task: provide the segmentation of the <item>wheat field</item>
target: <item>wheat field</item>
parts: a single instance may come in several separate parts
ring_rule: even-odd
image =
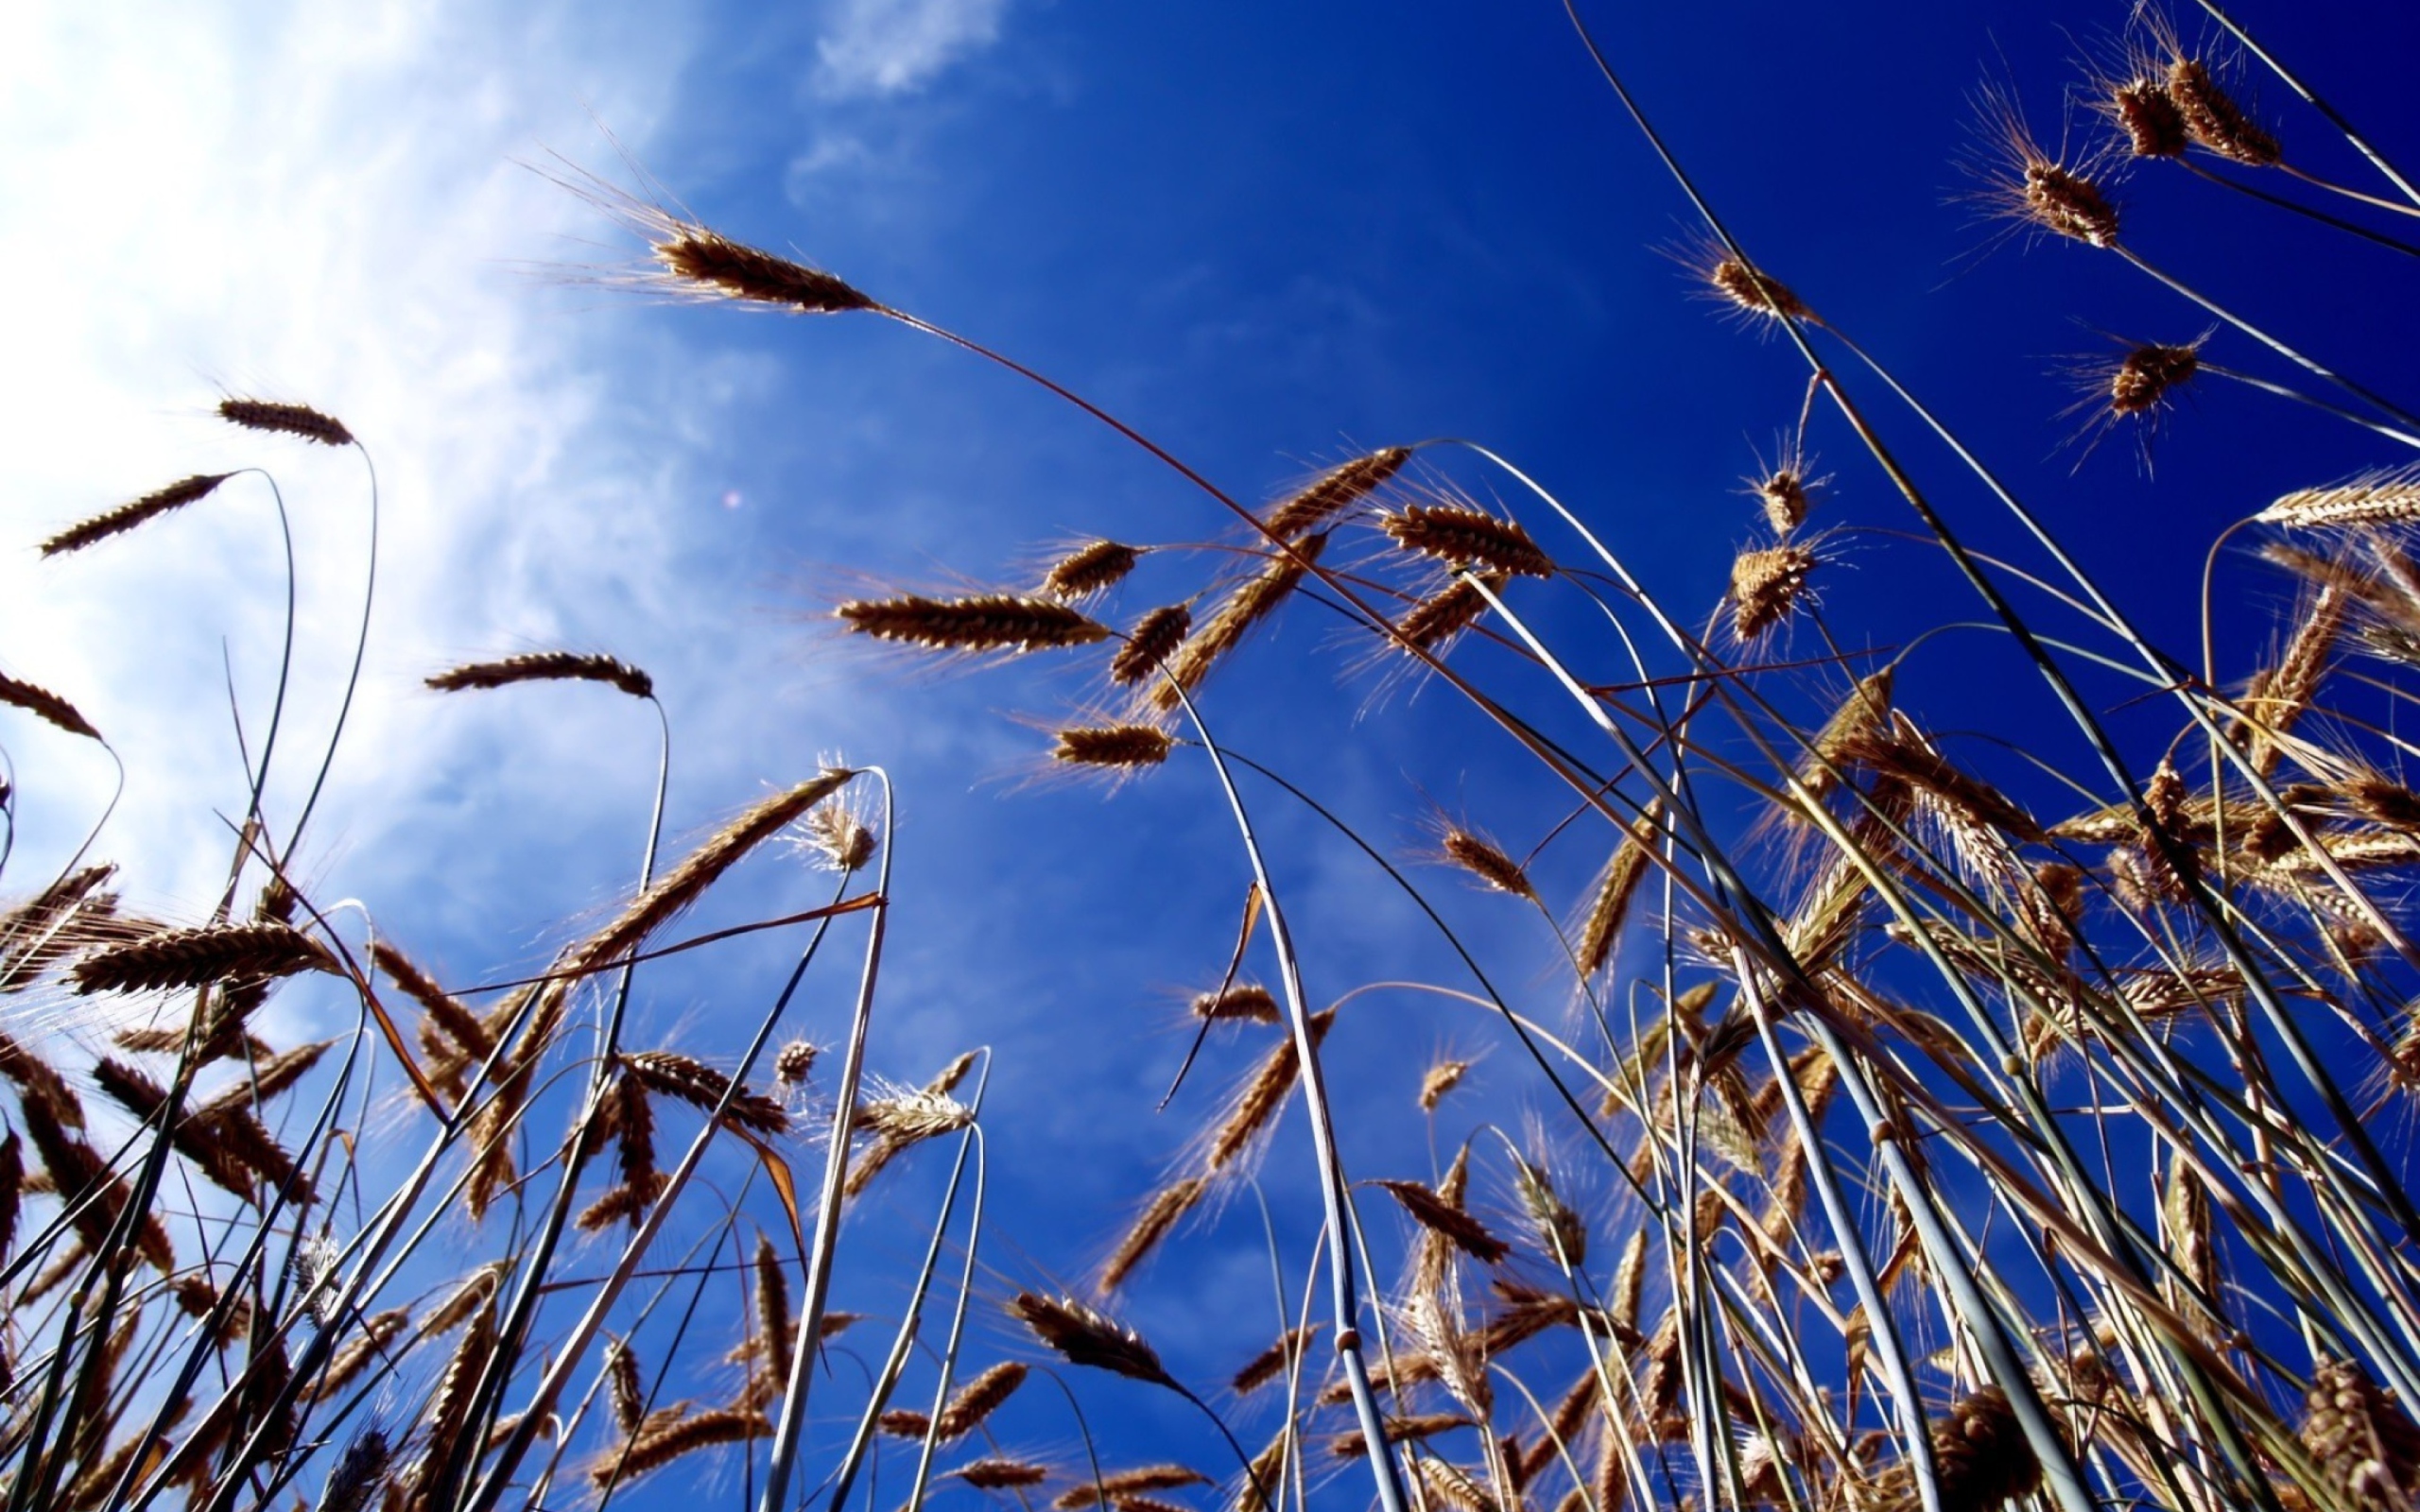
[[[649,671],[603,649],[527,648],[428,670],[430,700],[616,699],[649,730],[657,781],[635,870],[535,969],[455,976],[380,927],[380,902],[322,889],[320,806],[377,621],[371,550],[344,679],[289,702],[292,633],[267,698],[243,703],[216,905],[154,918],[113,863],[108,816],[68,854],[18,852],[19,774],[9,767],[0,863],[0,1478],[7,1508],[475,1512],[707,1496],[757,1508],[1007,1504],[1146,1512],[1733,1510],[2403,1512],[2420,1502],[2420,1218],[2409,1176],[2420,1061],[2408,895],[2420,847],[2407,712],[2420,662],[2420,426],[2386,375],[2337,371],[2330,338],[2204,294],[2131,227],[2127,186],[2161,174],[2317,231],[2343,260],[2308,275],[2394,299],[2377,268],[2420,252],[2420,189],[2325,94],[2326,60],[2282,59],[2210,3],[2134,13],[2066,78],[1978,82],[1965,193],[2027,255],[2091,259],[2193,333],[2106,343],[2040,434],[2095,463],[2148,467],[2190,396],[2223,387],[2337,427],[2342,466],[2163,554],[2200,563],[2199,639],[2154,632],[1950,420],[1790,274],[1789,249],[1745,242],[1575,10],[1572,38],[1692,217],[1671,257],[1718,341],[1750,340],[1800,399],[1704,531],[1729,554],[1714,593],[1667,588],[1624,548],[1627,520],[1475,438],[1392,437],[1273,489],[1219,482],[1127,413],[829,269],[710,227],[640,175],[546,170],[635,249],[628,266],[562,270],[614,291],[790,319],[785,343],[871,323],[1046,395],[1068,430],[1104,434],[1202,507],[1153,539],[1038,538],[1022,562],[951,562],[952,581],[829,574],[817,632],[911,699],[940,676],[1012,686],[1031,787],[1084,790],[1105,828],[1142,792],[1179,783],[1193,815],[1166,870],[1201,885],[1201,974],[1157,1016],[1083,1032],[1156,1037],[1153,1086],[1058,1086],[1010,1040],[899,1064],[876,1029],[908,1011],[882,969],[921,950],[881,753],[821,758],[706,815],[667,813],[676,726]],[[15,543],[64,575],[98,555],[161,550],[176,521],[272,490],[283,458],[378,445],[310,404],[237,394],[216,404],[258,464],[186,477]],[[1128,1148],[1160,1176],[1086,1226],[994,1202],[985,1098],[996,1070],[1081,1109],[1071,1166]],[[0,741],[39,725],[100,770],[118,759],[81,691],[0,673]],[[1279,663],[1315,662],[1352,711],[1349,743],[1270,702]],[[1151,1284],[1183,1253],[1251,1278],[1250,1315]],[[1399,739],[1416,699],[1516,779],[1454,785],[1464,751]],[[778,914],[717,910],[735,877],[781,867],[810,884]],[[1390,924],[1346,941],[1302,894],[1333,874]],[[1374,782],[1400,782],[1410,838],[1354,819]],[[342,1032],[283,1037],[292,995]],[[709,1009],[655,1011],[669,972]],[[1901,634],[1899,603],[1960,607]]]

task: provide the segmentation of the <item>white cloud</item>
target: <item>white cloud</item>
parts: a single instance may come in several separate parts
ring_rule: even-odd
[[[391,908],[405,896],[507,952],[623,880],[591,867],[589,848],[643,825],[655,758],[653,719],[612,697],[436,698],[418,678],[454,660],[562,643],[648,663],[695,745],[678,766],[673,829],[753,795],[758,778],[797,778],[737,730],[760,711],[722,599],[692,590],[682,564],[701,537],[738,519],[689,480],[697,417],[772,381],[759,364],[662,353],[619,363],[610,297],[573,301],[515,272],[515,263],[614,259],[597,212],[515,164],[557,145],[602,158],[590,112],[641,149],[695,45],[673,11],[422,5],[282,10],[234,3],[41,10],[0,59],[0,132],[28,147],[0,162],[0,328],[11,332],[0,434],[12,482],[0,514],[0,668],[67,695],[112,738],[130,769],[127,795],[96,854],[125,863],[131,902],[187,917],[215,902],[244,790],[221,656],[256,750],[277,669],[284,592],[271,495],[257,477],[86,554],[43,562],[30,548],[52,529],[189,473],[258,464],[273,469],[293,520],[301,592],[295,677],[269,815],[290,824],[316,767],[351,658],[363,571],[365,473],[354,455],[225,427],[209,411],[225,392],[310,403],[341,417],[371,444],[382,483],[382,576],[364,685],[305,858],[310,880]],[[112,769],[90,748],[0,709],[0,744],[14,761],[24,833],[0,890],[38,886],[108,799]],[[494,881],[449,898],[424,885],[432,868]],[[511,868],[536,853],[550,861],[535,892]]]
[[[813,81],[821,93],[840,96],[898,94],[918,89],[959,57],[995,43],[1006,0],[839,0],[826,33],[817,42],[820,62]]]

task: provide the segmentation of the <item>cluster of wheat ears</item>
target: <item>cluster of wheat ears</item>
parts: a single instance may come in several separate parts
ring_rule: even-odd
[[[1083,1288],[982,1289],[981,1057],[892,1087],[863,1067],[891,889],[880,772],[830,767],[759,800],[667,865],[650,841],[638,890],[532,979],[447,988],[354,907],[322,909],[297,874],[313,807],[267,812],[285,692],[259,728],[223,894],[198,922],[136,918],[87,849],[0,914],[0,1491],[6,1509],[593,1506],[703,1473],[767,1511],[989,1500],[1133,1512],[1373,1500],[1385,1512],[1761,1508],[1806,1512],[1989,1512],[2002,1503],[2396,1512],[2420,1503],[2420,1214],[2403,1177],[2420,1040],[2407,999],[2420,964],[2394,892],[2420,864],[2420,807],[2391,717],[2420,658],[2420,476],[2378,470],[2283,496],[2238,526],[2301,596],[2269,662],[2235,679],[2154,648],[1921,400],[1738,245],[1639,116],[1703,221],[1703,287],[1806,361],[1812,376],[1784,458],[1752,488],[1760,532],[1703,619],[1666,607],[1588,521],[1499,456],[1464,440],[1388,446],[1253,508],[1078,394],[821,272],[588,181],[652,247],[654,286],[699,300],[895,321],[1015,369],[1145,450],[1233,515],[1208,580],[1111,613],[1179,544],[1081,543],[1028,586],[838,603],[844,631],[943,656],[1098,658],[1099,680],[1049,757],[1127,781],[1179,761],[1215,776],[1253,884],[1227,972],[1193,1003],[1201,1039],[1256,1059]],[[1219,745],[1214,716],[1251,683],[1219,676],[1262,625],[1306,603],[1353,626],[1378,660],[1469,700],[1569,809],[1547,839],[1606,858],[1563,919],[1520,857],[1466,822],[1441,822],[1433,855],[1553,931],[1563,980],[1504,994],[1405,866],[1339,822],[1333,833],[1403,890],[1468,969],[1434,990],[1475,1005],[1530,1088],[1542,1142],[1457,1117],[1468,1059],[1439,1058],[1416,1091],[1426,1149],[1341,1147],[1333,1002],[1313,1002],[1245,799],[1319,808],[1306,789]],[[2119,258],[2209,311],[2212,336],[2126,351],[2097,381],[2106,422],[2148,424],[2184,385],[2224,378],[2345,419],[2349,472],[2383,446],[2420,446],[2420,419],[2160,272],[2129,240],[2113,184],[2122,170],[2185,171],[2407,254],[2420,193],[2319,96],[2210,5],[2212,53],[2146,14],[2083,90],[2109,128],[2088,157],[2052,157],[2005,94],[1990,101],[1998,203],[2031,231]],[[1894,695],[1894,673],[1934,641],[1860,653],[1823,605],[1824,490],[1800,459],[1819,424],[1859,450],[2075,729],[2074,811],[2046,819],[2014,794],[2063,788],[1957,759]],[[1322,1236],[1227,1383],[1182,1382],[1116,1303],[1136,1268],[1251,1175],[1299,1099]],[[685,1050],[631,1043],[633,979],[648,960],[762,928],[804,936],[787,985],[745,1035]],[[925,1143],[952,1163],[922,1262],[883,1318],[829,1306],[847,1205]],[[1970,552],[1867,420],[1865,393],[1927,424],[2039,546],[2031,570]],[[675,937],[683,910],[777,839],[811,853],[834,878],[828,903],[744,928]],[[1177,1394],[1215,1422],[1224,1459],[1186,1465],[1078,1430],[1080,1389]],[[2241,102],[2238,68],[2257,64],[2378,170],[2377,196],[2316,180]],[[466,664],[427,679],[450,694],[570,679],[652,702],[650,677],[612,657],[565,651]],[[51,536],[44,556],[143,549],[127,536],[237,481],[196,475]],[[2084,662],[2175,713],[2173,739],[2123,750],[2070,672]],[[351,1028],[318,1043],[268,1043],[264,1005],[308,978],[347,1005]],[[272,444],[358,445],[339,421],[301,404],[230,399],[220,413]],[[848,975],[852,1008],[815,1042],[785,1017],[809,969]],[[108,747],[69,697],[0,678],[6,711]],[[1447,479],[1446,458],[1494,472],[1519,507],[1484,507]],[[773,1200],[767,1222],[699,1174],[711,1156]],[[1006,1358],[974,1360],[976,1307],[1005,1309]],[[851,1327],[864,1383],[831,1365]],[[811,1400],[830,1452],[802,1453]]]

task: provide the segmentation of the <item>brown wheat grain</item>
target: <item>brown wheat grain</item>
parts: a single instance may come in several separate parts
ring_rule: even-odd
[[[1022,653],[1091,644],[1110,637],[1110,629],[1053,598],[994,593],[947,599],[909,593],[884,600],[849,601],[838,605],[834,612],[857,633],[937,650]]]
[[[20,708],[68,733],[98,741],[102,738],[95,728],[66,699],[43,688],[0,673],[0,704]]]
[[[1238,1397],[1249,1395],[1276,1378],[1287,1369],[1289,1363],[1303,1354],[1311,1340],[1326,1325],[1314,1322],[1302,1328],[1288,1331],[1237,1371],[1230,1383],[1230,1388]]]
[[[1152,676],[1177,651],[1191,630],[1192,621],[1190,608],[1183,603],[1159,607],[1143,615],[1135,624],[1110,664],[1110,678],[1115,685],[1130,686]]]
[[[1098,1285],[1105,1292],[1115,1290],[1201,1200],[1207,1188],[1206,1179],[1192,1176],[1173,1182],[1157,1192],[1104,1263]]]
[[[1050,759],[1061,765],[1093,766],[1130,771],[1165,763],[1175,742],[1166,731],[1146,724],[1121,724],[1109,726],[1058,730]]]
[[[1280,1021],[1281,1011],[1274,997],[1268,988],[1256,984],[1240,983],[1229,985],[1219,991],[1198,994],[1192,1001],[1191,1011],[1196,1018],[1219,1021],[1240,1021],[1273,1024]]]
[[[1789,617],[1805,593],[1806,580],[1820,560],[1811,550],[1794,543],[1740,552],[1733,563],[1729,594],[1734,607],[1733,627],[1736,637],[1742,643],[1753,641]]]
[[[1402,642],[1418,650],[1435,652],[1451,643],[1483,615],[1489,607],[1487,593],[1499,591],[1506,580],[1502,576],[1490,574],[1476,579],[1460,576],[1444,587],[1409,606],[1393,628]]]
[[[1221,1171],[1253,1144],[1256,1136],[1268,1126],[1284,1105],[1299,1074],[1300,1064],[1294,1040],[1290,1036],[1272,1049],[1232,1102],[1225,1116],[1209,1136],[1204,1164],[1211,1173]],[[1322,1040],[1337,1010],[1329,1008],[1311,1015],[1307,1022],[1314,1048]]]
[[[2274,166],[2283,160],[2278,139],[2261,127],[2220,86],[2202,60],[2179,55],[2169,65],[2166,90],[2195,143],[2230,161],[2255,167]]]
[[[656,233],[651,250],[670,287],[697,295],[769,305],[815,315],[880,308],[873,301],[833,275],[728,238],[701,225],[657,214],[649,216]]]
[[[69,971],[77,992],[117,991],[128,992],[188,988],[233,979],[282,977],[307,971],[336,972],[340,970],[332,954],[313,937],[286,924],[255,922],[167,930],[84,956]]]
[[[1518,522],[1499,519],[1483,510],[1455,502],[1430,504],[1411,503],[1379,516],[1378,527],[1407,552],[1502,575],[1550,577],[1555,565]]]
[[[424,679],[426,687],[442,692],[493,689],[525,682],[557,680],[588,680],[609,684],[635,698],[649,699],[655,695],[651,677],[643,670],[608,655],[553,651],[523,654],[492,661],[463,664]]]
[[[968,1463],[946,1473],[979,1490],[1017,1489],[1038,1486],[1048,1480],[1052,1473],[1047,1466],[1005,1456],[988,1456]]]
[[[1060,1512],[1080,1512],[1104,1501],[1122,1506],[1128,1499],[1142,1493],[1213,1484],[1207,1476],[1180,1464],[1158,1464],[1101,1474],[1097,1482],[1087,1481],[1060,1495],[1051,1504]]]
[[[2256,522],[2308,529],[2366,525],[2409,524],[2420,520],[2420,471],[2400,469],[2370,473],[2341,485],[2299,490],[2284,494],[2253,517]]]
[[[996,1363],[969,1382],[948,1400],[935,1421],[939,1440],[952,1443],[976,1430],[1019,1388],[1028,1375],[1028,1367],[1019,1361]]]
[[[337,419],[304,404],[229,398],[216,406],[218,414],[230,422],[251,430],[291,435],[331,446],[354,445],[354,436]]]
[[[1446,1240],[1456,1248],[1487,1265],[1500,1263],[1510,1254],[1510,1246],[1456,1204],[1446,1202],[1423,1182],[1398,1179],[1375,1179],[1372,1183],[1390,1193],[1422,1228]]]
[[[1487,837],[1458,826],[1448,826],[1440,839],[1440,849],[1444,859],[1474,876],[1490,888],[1535,902],[1537,895],[1524,869],[1505,851]]]
[[[648,1089],[711,1112],[731,1090],[731,1079],[690,1057],[672,1051],[626,1052],[620,1058],[623,1066]],[[721,1117],[727,1125],[775,1136],[788,1131],[788,1114],[777,1101],[764,1094],[740,1090]]]
[[[1324,532],[1305,537],[1293,544],[1290,553],[1272,557],[1260,571],[1236,584],[1205,623],[1186,639],[1166,663],[1167,677],[1152,690],[1151,702],[1164,713],[1175,710],[1183,701],[1179,691],[1193,692],[1218,662],[1237,646],[1294,592],[1324,549],[1328,537]]]
[[[233,473],[194,474],[119,507],[72,525],[43,541],[39,549],[44,558],[74,552],[118,534],[129,532],[158,517],[206,497]]]
[[[1070,1297],[1021,1291],[1008,1303],[1008,1311],[1026,1324],[1040,1342],[1071,1364],[1101,1369],[1122,1376],[1171,1387],[1177,1385],[1155,1351],[1135,1330]]]
[[[1069,602],[1080,601],[1114,588],[1132,571],[1144,552],[1139,548],[1108,540],[1095,540],[1060,558],[1046,574],[1041,591],[1051,597]]]
[[[1392,478],[1411,456],[1410,447],[1391,447],[1355,458],[1328,471],[1297,493],[1270,507],[1262,520],[1268,530],[1282,541],[1291,541],[1322,527]]]

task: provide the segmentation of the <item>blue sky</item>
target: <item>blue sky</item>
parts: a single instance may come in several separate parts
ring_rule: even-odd
[[[1179,995],[1216,978],[1247,875],[1198,765],[1119,792],[1024,782],[1080,681],[1043,666],[942,676],[841,646],[816,620],[865,582],[1016,581],[1038,545],[1075,535],[1199,542],[1223,524],[1208,504],[1083,417],[941,345],[871,319],[787,319],[646,302],[563,271],[639,254],[613,223],[540,176],[554,156],[632,185],[602,129],[710,225],[832,268],[879,298],[998,347],[1105,404],[1245,498],[1366,448],[1449,434],[1484,439],[1570,500],[1688,617],[1709,610],[1753,519],[1738,484],[1796,416],[1806,376],[1793,352],[1717,318],[1666,253],[1691,233],[1686,215],[1552,5],[1116,6],[1067,0],[833,0],[790,6],[50,7],[24,17],[4,62],[0,320],[15,350],[0,438],[14,472],[0,564],[0,668],[65,692],[115,738],[131,772],[113,841],[138,902],[172,917],[205,908],[238,786],[220,676],[221,636],[248,709],[263,697],[277,629],[266,497],[246,488],[85,560],[39,564],[27,547],[54,526],[195,470],[268,459],[296,507],[305,593],[302,718],[322,720],[349,644],[361,525],[358,463],[224,435],[207,412],[223,391],[303,400],[345,417],[379,459],[386,549],[369,681],[307,869],[457,981],[531,963],[627,884],[652,775],[652,722],[590,689],[440,701],[416,679],[456,660],[557,644],[615,652],[654,672],[676,728],[671,831],[685,835],[831,752],[890,767],[901,788],[898,907],[874,1066],[913,1080],[974,1043],[993,1044],[996,1262],[1015,1280],[1081,1274],[1183,1139],[1187,1108],[1149,1116],[1176,1059]],[[2075,62],[2126,19],[2122,4],[1918,6],[1590,7],[1602,41],[1753,253],[1929,398],[2160,639],[2189,650],[2201,553],[2215,531],[2283,491],[2405,459],[2343,423],[2212,381],[2184,404],[2146,472],[2125,433],[2083,456],[2066,367],[2119,336],[2181,342],[2210,322],[2102,254],[2003,236],[1971,201],[1976,87],[2013,78],[2038,134],[2057,141]],[[1330,623],[1301,605],[1208,705],[1226,740],[1284,768],[1399,854],[1432,800],[1525,844],[1559,817],[1558,799],[1439,689],[1371,702]],[[2342,244],[2175,173],[2141,172],[2124,185],[2131,237],[2147,255],[2357,374],[2393,382],[2420,334],[2403,258]],[[1264,788],[1254,793],[1321,996],[1395,975],[1450,979],[1440,950],[1331,838]],[[2247,4],[2242,17],[2403,163],[2420,162],[2408,112],[2409,9]],[[1265,1306],[1264,1263],[1241,1208],[1136,1288],[1134,1315],[1202,1381],[1233,1369],[1228,1309]],[[1476,1015],[1379,995],[1331,1043],[1381,1153],[1428,1055],[1492,1045]],[[1851,531],[1824,585],[1835,622],[1878,643],[1972,610],[1934,561]],[[11,724],[28,876],[66,850],[108,790],[83,751]],[[708,1048],[779,969],[766,954],[659,978],[645,1022]],[[1911,695],[1940,727],[2049,716],[2034,687],[1983,655],[1984,671],[1911,669]],[[1428,873],[1515,988],[1546,980],[1538,921]],[[1816,429],[1840,525],[1912,524],[1842,431]],[[1899,414],[1883,422],[1979,546],[2015,551],[2015,533]],[[2221,570],[2222,663],[2265,644],[2286,588],[2240,562]],[[2299,160],[2350,180],[2360,167],[2280,86],[2254,87]],[[1306,1150],[1289,1127],[1269,1181],[1293,1262],[1313,1228]],[[819,883],[760,865],[723,907],[733,918],[798,905]],[[1549,897],[1569,899],[1601,858],[1595,839],[1548,853]],[[1478,1079],[1517,1128],[1523,1084],[1498,1045]],[[908,1182],[864,1227],[921,1223],[926,1189]],[[1194,1094],[1242,1068],[1252,1048],[1226,1043]],[[2227,361],[2279,372],[2226,335]]]

